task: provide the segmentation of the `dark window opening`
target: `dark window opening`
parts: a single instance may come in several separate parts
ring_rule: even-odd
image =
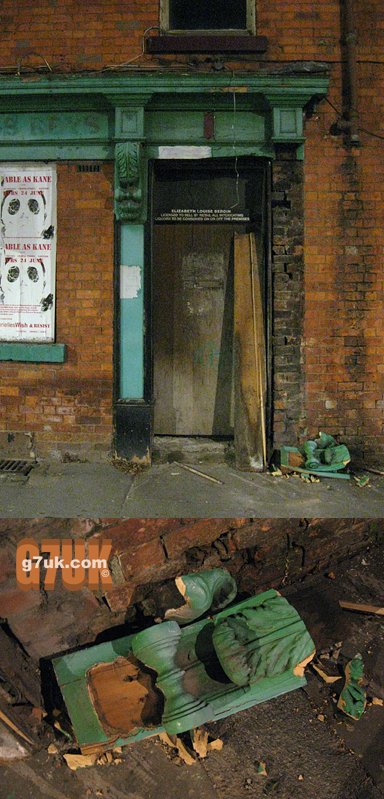
[[[243,30],[247,28],[247,0],[210,0],[209,4],[206,0],[195,0],[191,3],[184,0],[169,0],[169,29],[174,30],[221,30],[232,29]]]

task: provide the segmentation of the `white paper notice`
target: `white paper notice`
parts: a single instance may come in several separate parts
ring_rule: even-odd
[[[207,146],[160,146],[158,155],[159,159],[200,159],[212,157],[211,147]]]
[[[120,299],[130,299],[137,298],[139,292],[141,288],[141,267],[136,265],[120,265]]]
[[[54,165],[24,164],[0,164],[0,201],[1,213],[0,236],[0,339],[7,341],[54,341],[55,297],[56,221],[56,171]]]

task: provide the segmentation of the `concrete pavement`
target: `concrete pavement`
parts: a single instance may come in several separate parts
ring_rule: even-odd
[[[384,477],[371,475],[368,486],[360,488],[354,480],[323,479],[318,483],[307,484],[295,475],[288,478],[274,477],[267,473],[260,474],[240,472],[226,464],[197,464],[193,467],[221,482],[215,483],[187,471],[176,462],[154,465],[148,470],[135,475],[123,472],[108,463],[41,463],[27,476],[0,477],[0,518],[63,517],[113,517],[117,518],[168,517],[288,517],[384,517]]]

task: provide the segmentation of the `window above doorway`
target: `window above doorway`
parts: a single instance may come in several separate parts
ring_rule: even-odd
[[[255,34],[255,0],[212,0],[208,3],[204,0],[160,0],[160,26],[163,31],[176,33],[201,32],[213,34],[234,33]]]

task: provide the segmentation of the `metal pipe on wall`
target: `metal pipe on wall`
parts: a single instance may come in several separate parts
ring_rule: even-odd
[[[356,44],[357,40],[354,9],[354,0],[344,0],[344,37],[346,53],[347,67],[347,73],[348,111],[348,118],[346,127],[349,132],[349,138],[351,143],[356,145],[360,144],[358,121],[358,101],[357,78]]]

